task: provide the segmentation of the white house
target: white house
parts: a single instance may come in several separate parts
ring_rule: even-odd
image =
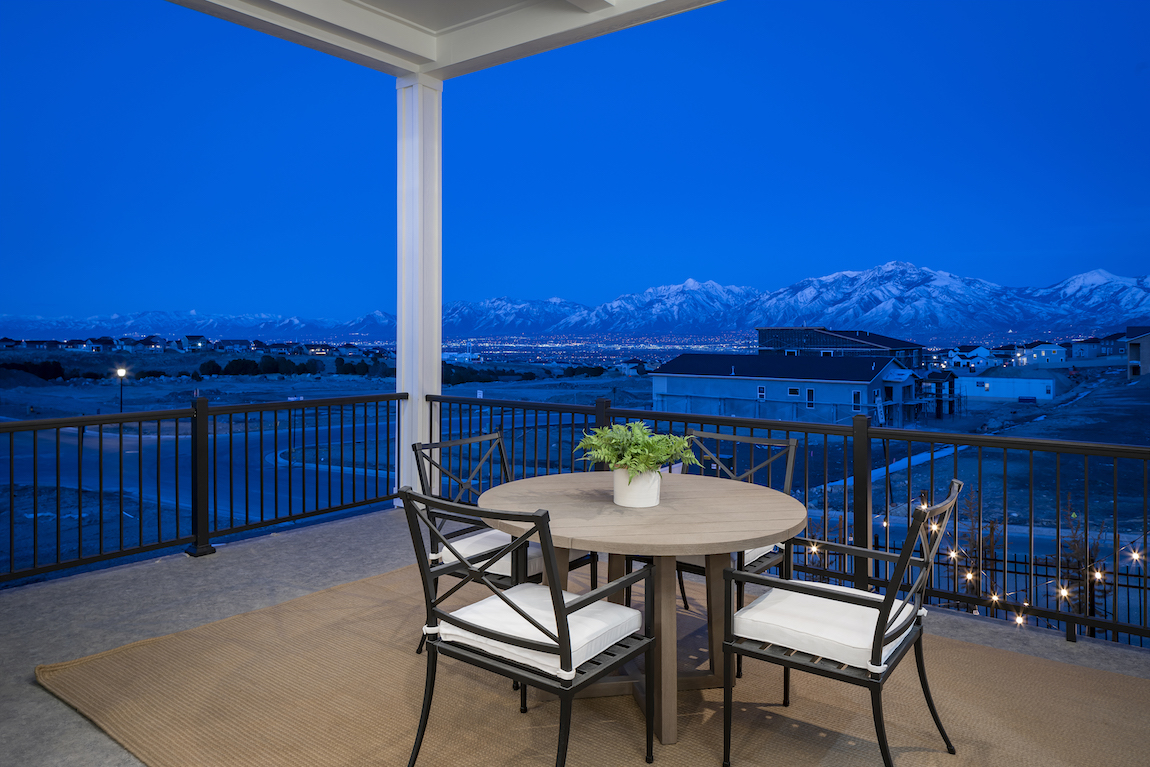
[[[892,357],[832,357],[722,354],[682,354],[651,373],[654,410],[673,412],[829,423],[848,422],[854,415],[868,415],[878,424],[901,426],[913,416],[914,373]]]
[[[1026,344],[1023,348],[1023,354],[1019,359],[1021,364],[1030,365],[1058,365],[1065,366],[1067,362],[1067,349],[1056,343],[1039,341]]]
[[[1128,379],[1133,379],[1143,375],[1150,365],[1150,327],[1129,327],[1126,334],[1127,338],[1126,344],[1128,352]]]
[[[977,374],[988,368],[999,364],[991,350],[984,346],[978,345],[962,345],[948,351],[947,368],[957,374]]]

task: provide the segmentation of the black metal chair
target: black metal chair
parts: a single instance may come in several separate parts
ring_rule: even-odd
[[[433,443],[412,444],[422,493],[467,505],[475,505],[484,490],[514,479],[500,432]],[[532,547],[513,558],[498,563],[492,568],[491,576],[496,584],[505,589],[531,579],[537,581],[541,578],[541,557],[538,547]],[[505,544],[511,540],[509,536],[480,524],[474,527],[452,529],[446,536],[455,540],[455,546],[466,554]],[[589,564],[592,588],[598,583],[598,557],[594,552],[571,551],[570,570]],[[433,541],[430,555],[434,561],[441,556],[437,542]],[[438,486],[433,478],[438,471]],[[452,557],[450,551],[442,556]]]
[[[417,735],[408,765],[414,767],[425,735],[434,691],[438,658],[441,654],[514,680],[521,685],[521,711],[526,711],[526,688],[530,686],[555,694],[560,700],[560,728],[556,766],[564,766],[569,739],[573,699],[583,688],[640,656],[644,656],[646,703],[646,762],[653,762],[653,689],[648,651],[655,646],[650,599],[642,612],[604,599],[641,581],[649,595],[651,567],[645,567],[580,596],[558,588],[559,569],[546,510],[531,513],[484,510],[416,493],[407,487],[400,490],[420,572],[426,605],[427,671],[423,703]],[[466,555],[438,526],[440,518],[466,527],[495,519],[523,524],[525,530],[502,547]],[[537,539],[548,584],[522,583],[505,590],[494,583],[489,570],[497,562],[528,546],[531,538]],[[471,582],[490,590],[488,597],[449,612],[441,604]],[[427,556],[434,542],[455,554],[453,560],[433,564]],[[461,580],[440,596],[436,581],[451,574]]]
[[[923,492],[921,506],[914,510],[901,553],[896,554],[798,537],[786,543],[782,579],[733,569],[725,570],[725,617],[724,767],[730,767],[730,752],[733,682],[731,668],[732,653],[781,665],[784,669],[783,704],[790,705],[790,671],[794,669],[869,688],[877,737],[884,765],[893,767],[882,710],[882,687],[907,652],[914,647],[920,681],[929,710],[950,754],[956,752],[943,727],[929,689],[923,660],[921,619],[923,595],[933,563],[963,483],[953,479],[946,500],[929,507]],[[792,579],[795,546],[820,554],[831,552],[847,556],[860,556],[893,564],[882,595],[841,586]],[[751,583],[769,587],[769,591],[736,613],[732,591],[736,583]]]
[[[772,486],[772,479],[781,474],[782,492],[790,495],[798,440],[734,435],[688,428],[685,435],[691,437],[694,451],[700,464],[681,468],[689,473],[720,477]],[[778,546],[769,545],[746,551],[735,552],[735,565],[738,569],[758,573],[779,565],[782,560],[782,553]],[[705,577],[705,556],[682,556],[677,559],[676,568],[682,602],[685,610],[691,609],[685,589],[684,572]],[[648,562],[649,558],[631,556],[630,561]],[[786,459],[780,473],[775,462]],[[743,605],[743,594],[740,586],[738,605]]]

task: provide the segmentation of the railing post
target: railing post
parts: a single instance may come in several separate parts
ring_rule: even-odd
[[[611,399],[604,397],[598,397],[595,402],[595,420],[594,427],[599,428],[611,425],[608,413],[611,406]]]
[[[872,534],[871,451],[869,431],[870,420],[868,416],[858,415],[852,418],[853,466],[853,542],[855,546],[871,548],[873,544]],[[870,569],[868,557],[856,556],[853,561],[855,588],[868,591]]]
[[[196,557],[214,553],[215,549],[210,545],[209,514],[208,506],[210,461],[209,457],[208,414],[208,399],[203,397],[192,400],[191,502],[192,506],[191,527],[195,540],[185,551],[190,555]]]

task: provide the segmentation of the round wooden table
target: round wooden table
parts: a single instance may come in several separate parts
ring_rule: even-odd
[[[660,638],[655,651],[655,727],[662,744],[677,742],[676,707],[678,690],[723,686],[722,570],[731,565],[730,553],[784,541],[803,531],[808,517],[802,502],[767,487],[723,478],[664,473],[659,505],[640,509],[615,506],[611,471],[546,475],[502,484],[484,492],[477,501],[480,508],[530,512],[545,508],[549,513],[555,547],[608,553],[610,580],[623,576],[624,555],[644,555],[654,557],[653,600],[655,635]],[[675,556],[706,555],[708,623],[711,673],[684,677],[677,676]],[[512,534],[521,534],[526,527],[500,520],[488,520],[493,527]],[[559,560],[565,562],[565,552],[558,552]]]

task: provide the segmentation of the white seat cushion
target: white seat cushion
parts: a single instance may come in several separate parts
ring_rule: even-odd
[[[573,668],[577,668],[614,644],[642,628],[642,614],[637,610],[602,600],[586,607],[569,616]],[[561,671],[558,655],[522,648],[484,637],[445,622],[440,622],[440,636],[442,640],[467,645],[494,655],[535,668],[557,678],[572,678]],[[497,596],[492,596],[454,611],[452,615],[489,629],[521,638],[549,642],[547,638]],[[502,593],[535,620],[552,632],[556,631],[555,616],[548,587],[538,584],[518,584]],[[565,603],[575,599],[579,595],[563,592]]]
[[[878,613],[877,605],[873,608],[845,603],[776,588],[771,588],[754,602],[734,614],[733,633],[738,636],[791,648],[859,668],[867,668],[870,661]],[[804,586],[848,593],[881,602],[882,596],[843,586],[802,581]],[[908,628],[901,637],[884,648],[883,663],[912,629]],[[905,618],[915,607],[908,603],[901,608],[896,622]]]
[[[748,550],[745,553],[745,562],[748,564],[769,553],[775,552],[779,550],[779,546],[771,544],[773,545],[769,545]]]
[[[512,538],[509,534],[492,529],[488,529],[470,536],[451,539],[451,544],[465,557],[504,547],[510,543]],[[529,543],[527,551],[528,560],[527,567],[529,577],[541,574],[543,567],[542,552],[539,544]],[[488,573],[511,577],[511,556],[505,556],[488,568]],[[442,561],[446,563],[457,561],[455,555],[441,545]],[[577,559],[586,555],[587,551],[571,550],[570,559]]]

